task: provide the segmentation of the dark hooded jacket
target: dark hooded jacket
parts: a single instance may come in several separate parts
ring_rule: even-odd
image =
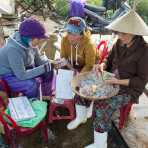
[[[112,50],[106,62],[108,71],[114,71],[116,68],[118,71],[118,75],[120,79],[130,79],[129,86],[120,86],[120,89],[119,94],[125,93],[131,95],[131,98],[133,102],[138,103],[138,99],[139,97],[142,93],[148,80],[148,44],[144,41],[143,37],[139,36],[135,36],[133,42],[133,44],[129,47],[128,48],[125,44],[124,46],[120,44],[120,40],[117,40],[116,44],[114,45]]]

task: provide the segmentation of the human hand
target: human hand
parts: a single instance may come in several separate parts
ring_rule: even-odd
[[[46,62],[44,65],[45,73],[49,73],[48,72],[53,70],[53,64],[50,62]]]
[[[45,52],[43,52],[43,53],[40,57],[42,61],[48,61],[49,60]]]
[[[102,74],[105,68],[105,63],[101,63],[103,64],[98,64],[94,65],[93,70],[96,74],[98,77],[100,73]]]
[[[106,84],[119,84],[118,81],[119,83],[119,79],[118,79],[114,77],[115,78],[108,79],[104,81]]]
[[[60,59],[57,59],[54,64],[55,68],[58,69],[67,65],[68,63],[68,61],[64,58]]]

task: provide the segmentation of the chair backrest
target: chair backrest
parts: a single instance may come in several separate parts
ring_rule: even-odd
[[[120,116],[119,125],[119,129],[122,129],[125,125],[126,120],[127,121],[129,113],[130,113],[132,106],[134,103],[135,102],[129,101],[128,104],[125,105],[120,108]]]
[[[10,90],[7,84],[4,80],[0,79],[0,112],[3,112],[6,108],[6,107],[8,104],[8,98]]]
[[[5,121],[6,118],[8,122],[9,121],[10,124],[11,122],[11,126],[14,128],[17,128],[17,124],[16,123],[10,116],[5,113],[5,110],[8,104],[8,98],[7,94],[3,93],[5,92],[0,92],[0,121],[3,125],[5,129],[6,130],[7,130],[9,125],[7,121],[6,123],[6,119]]]
[[[9,97],[10,94],[10,89],[6,81],[1,78],[0,79],[0,90],[5,92],[5,94],[6,92]]]
[[[0,112],[3,112],[6,108],[8,104],[8,97],[6,93],[2,91],[0,91]]]

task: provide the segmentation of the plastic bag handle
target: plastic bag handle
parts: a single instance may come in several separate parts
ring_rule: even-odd
[[[1,121],[3,125],[6,126],[9,124],[3,119],[4,115],[7,119],[8,121],[9,119],[9,121],[12,125],[13,128],[17,128],[18,127],[17,124],[10,116],[3,112],[1,112],[0,119],[0,123]]]

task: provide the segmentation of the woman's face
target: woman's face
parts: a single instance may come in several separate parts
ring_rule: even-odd
[[[134,36],[134,35],[126,33],[120,33],[119,31],[118,35],[118,39],[120,39],[121,43],[126,44],[130,43]]]
[[[68,39],[70,42],[71,43],[76,43],[80,42],[80,40],[82,37],[82,35],[75,34],[69,33],[68,34]]]
[[[41,39],[35,38],[31,40],[31,43],[32,47],[36,47],[43,43],[45,40],[46,39]]]

